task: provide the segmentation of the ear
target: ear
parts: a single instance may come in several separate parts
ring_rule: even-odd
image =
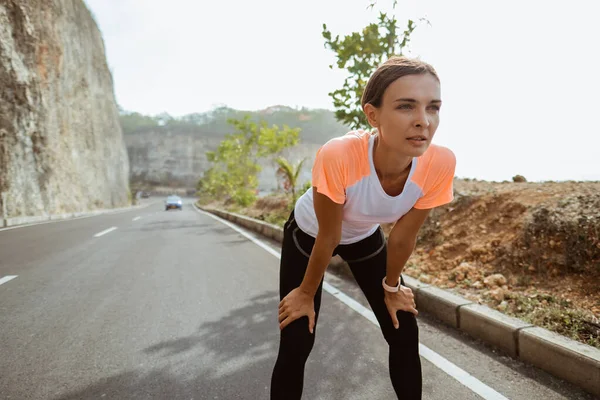
[[[363,108],[363,112],[364,112],[370,125],[374,128],[378,128],[379,124],[379,119],[378,121],[379,114],[379,110],[375,107],[369,103],[367,103]]]

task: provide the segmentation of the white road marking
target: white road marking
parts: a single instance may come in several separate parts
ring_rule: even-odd
[[[424,345],[419,342],[419,351],[421,356],[452,377],[472,391],[487,400],[507,400],[509,399],[485,384],[467,372]],[[327,282],[324,282],[323,289],[364,317],[375,325],[379,326],[374,314],[370,309],[368,309]],[[228,226],[271,254],[280,259],[280,253],[276,251],[256,238],[250,235],[231,223],[219,217],[201,210],[194,205],[194,209],[201,213],[219,221]]]
[[[142,218],[139,216],[134,218],[133,217],[132,221],[136,221]]]
[[[117,229],[119,229],[116,227],[112,227],[110,228],[105,230],[94,235],[94,237],[100,237]]]
[[[16,275],[7,275],[9,276],[5,276],[1,278],[0,279],[0,285],[4,284],[5,283],[10,281],[11,280],[16,278],[18,276]]]
[[[10,227],[0,228],[0,232],[5,231],[29,227],[39,225],[57,223],[61,222],[65,222],[82,219],[91,218],[103,215],[111,215],[134,211],[133,210],[106,211],[102,213],[90,215],[53,220],[31,223],[24,224],[12,226]],[[145,208],[149,206],[155,204],[150,202],[149,204],[143,205],[138,208],[139,209]]]

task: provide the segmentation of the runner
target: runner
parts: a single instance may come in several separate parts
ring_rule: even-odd
[[[318,150],[312,172],[312,187],[299,198],[285,225],[280,266],[280,301],[279,308],[280,338],[279,351],[272,375],[271,399],[300,400],[303,389],[305,363],[313,347],[320,306],[324,272],[332,256],[339,255],[346,261],[375,314],[389,348],[389,367],[391,382],[399,399],[421,399],[422,381],[418,344],[417,310],[412,291],[404,286],[401,271],[414,249],[418,231],[432,209],[452,201],[455,157],[451,150],[431,143],[439,123],[441,102],[440,81],[434,67],[417,59],[394,57],[381,65],[370,78],[362,97],[362,106],[373,132],[358,130],[330,140]],[[396,222],[386,242],[380,224]]]

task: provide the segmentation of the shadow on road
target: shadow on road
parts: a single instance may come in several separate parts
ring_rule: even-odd
[[[113,375],[100,380],[84,389],[53,398],[57,400],[102,399],[256,399],[268,399],[271,374],[278,348],[279,334],[277,323],[277,309],[279,298],[277,292],[268,292],[251,299],[249,303],[231,311],[220,320],[203,323],[193,335],[178,338],[161,342],[145,349],[144,353],[149,356],[149,364],[157,365],[150,370],[146,367]],[[345,322],[334,327],[320,326],[315,347],[307,365],[307,373],[305,377],[305,398],[332,398],[349,399],[368,383],[373,371],[365,371],[364,365],[355,362],[357,352],[347,350],[351,348],[356,349],[357,343],[352,333],[354,324],[351,318],[346,318]],[[339,360],[343,355],[343,370],[328,364],[327,360]]]
[[[74,392],[54,398],[58,400],[93,399],[258,399],[267,398],[271,369],[275,359],[278,343],[278,332],[276,328],[276,313],[278,301],[277,293],[273,292],[256,296],[247,304],[230,312],[223,319],[202,324],[193,335],[178,338],[161,342],[145,349],[144,353],[149,356],[148,360],[160,367],[149,370],[142,368],[114,375],[101,380],[80,391]],[[186,353],[202,355],[194,358],[185,357]]]

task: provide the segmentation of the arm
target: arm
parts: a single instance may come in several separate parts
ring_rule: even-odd
[[[341,227],[343,211],[343,204],[336,203],[313,188],[314,205],[319,227],[317,235],[308,263],[304,278],[299,287],[294,289],[279,303],[279,315],[280,329],[283,329],[293,321],[305,315],[309,318],[308,328],[311,334],[314,332],[315,320],[314,297],[333,253],[341,238]]]
[[[434,158],[431,162],[428,178],[423,186],[424,196],[418,199],[413,208],[397,222],[388,238],[388,255],[385,281],[388,286],[397,286],[400,275],[406,262],[414,250],[418,231],[428,216],[431,209],[451,202],[453,198],[453,183],[456,159],[452,151],[446,148],[438,146],[434,148]],[[384,299],[395,328],[399,327],[397,316],[397,311],[407,311],[417,315],[418,313],[412,292],[409,288],[403,286],[396,292],[384,291]]]
[[[396,286],[405,264],[415,248],[417,235],[419,230],[431,211],[430,209],[419,209],[413,208],[398,221],[393,228],[389,236],[388,241],[387,269],[386,274],[386,283],[391,286]]]
[[[331,141],[320,148],[316,156],[312,171],[313,203],[318,225],[318,232],[308,261],[307,268],[300,286],[294,289],[284,297],[280,303],[279,310],[280,329],[283,329],[293,321],[305,315],[308,316],[308,329],[313,334],[315,322],[314,297],[328,265],[334,250],[340,241],[343,210],[343,205],[345,201],[345,191],[348,172],[348,163],[347,152],[343,146],[337,142]]]
[[[405,264],[415,247],[417,234],[420,228],[429,214],[430,209],[419,209],[413,208],[396,223],[389,236],[388,241],[388,252],[386,276],[386,284],[394,287],[398,285],[400,276]],[[399,326],[397,315],[397,311],[406,311],[417,315],[416,305],[414,301],[414,296],[411,289],[403,286],[395,293],[384,290],[384,300],[390,314],[394,326],[397,330]]]
[[[318,192],[314,187],[313,192],[314,206],[319,227],[318,232],[313,249],[311,253],[306,272],[302,283],[299,288],[313,298],[331,258],[334,250],[339,243],[341,236],[341,230],[343,211],[343,204],[336,203],[326,196]]]

